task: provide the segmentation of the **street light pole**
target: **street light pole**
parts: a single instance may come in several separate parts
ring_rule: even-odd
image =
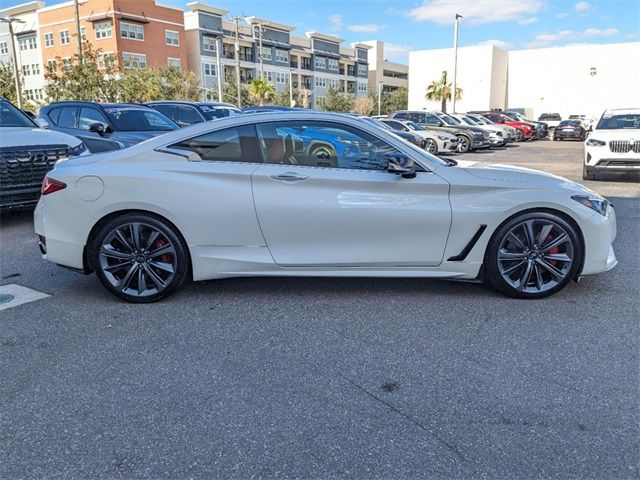
[[[290,107],[291,107],[295,106],[293,104],[293,73],[291,69],[289,71],[289,93]]]
[[[377,114],[380,115],[381,115],[381,98],[383,82],[379,80],[378,85],[378,90],[377,109]]]
[[[79,5],[79,0],[74,0],[75,12],[75,18],[77,31],[78,47],[78,54],[81,64],[83,59],[82,42],[82,38],[80,22]]]
[[[455,17],[454,34],[454,55],[453,78],[452,103],[452,113],[456,113],[456,102],[457,80],[457,62],[458,40],[458,32],[459,20],[463,18],[462,16],[456,13]]]
[[[236,76],[237,98],[237,104],[238,108],[241,108],[241,82],[240,59],[240,55],[239,32],[239,18],[235,16],[234,20],[235,24],[235,42],[234,46],[236,67]]]
[[[260,70],[260,78],[264,78],[264,74],[263,53],[263,46],[262,41],[263,31],[262,22],[258,22],[259,34],[259,48]]]
[[[21,91],[21,86],[20,81],[18,61],[13,28],[13,23],[25,23],[24,21],[17,19],[6,17],[0,18],[0,22],[8,23],[9,33],[11,41],[12,51],[12,55],[14,67],[14,81],[16,94],[17,104],[18,108],[22,109],[23,105]]]
[[[216,60],[217,78],[218,100],[221,103],[223,99],[222,88],[222,80],[224,72],[221,65],[221,51],[223,43],[220,38],[216,38]]]

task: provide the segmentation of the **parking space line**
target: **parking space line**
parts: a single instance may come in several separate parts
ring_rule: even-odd
[[[6,310],[20,305],[44,299],[50,297],[50,295],[22,286],[15,284],[9,284],[0,286],[0,296],[7,300],[6,302],[0,303],[0,311]]]

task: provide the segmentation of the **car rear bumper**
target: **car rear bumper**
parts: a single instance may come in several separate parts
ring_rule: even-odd
[[[579,131],[560,131],[556,130],[554,133],[554,138],[563,138],[578,139],[582,139],[584,133]]]

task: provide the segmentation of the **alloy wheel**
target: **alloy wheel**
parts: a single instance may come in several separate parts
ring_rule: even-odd
[[[153,225],[140,222],[132,222],[119,225],[110,231],[104,238],[100,246],[99,257],[99,265],[107,281],[117,290],[124,294],[136,297],[146,297],[157,294],[165,290],[171,283],[177,271],[177,255],[175,246],[167,235]]]
[[[463,136],[461,136],[460,138],[459,136],[459,141],[458,145],[457,150],[460,153],[466,153],[469,149],[469,143],[467,138]]]
[[[516,290],[525,293],[538,293],[548,291],[566,279],[570,273],[575,259],[574,246],[570,235],[563,226],[551,220],[545,219],[528,219],[514,225],[501,240],[497,254],[498,270],[503,280]]]
[[[437,153],[438,150],[436,142],[432,139],[427,139],[426,142],[426,149],[429,153],[433,154]]]

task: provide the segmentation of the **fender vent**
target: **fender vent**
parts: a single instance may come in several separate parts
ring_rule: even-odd
[[[482,224],[464,248],[458,255],[448,258],[448,261],[456,262],[465,260],[467,256],[473,248],[485,230],[487,225]]]

